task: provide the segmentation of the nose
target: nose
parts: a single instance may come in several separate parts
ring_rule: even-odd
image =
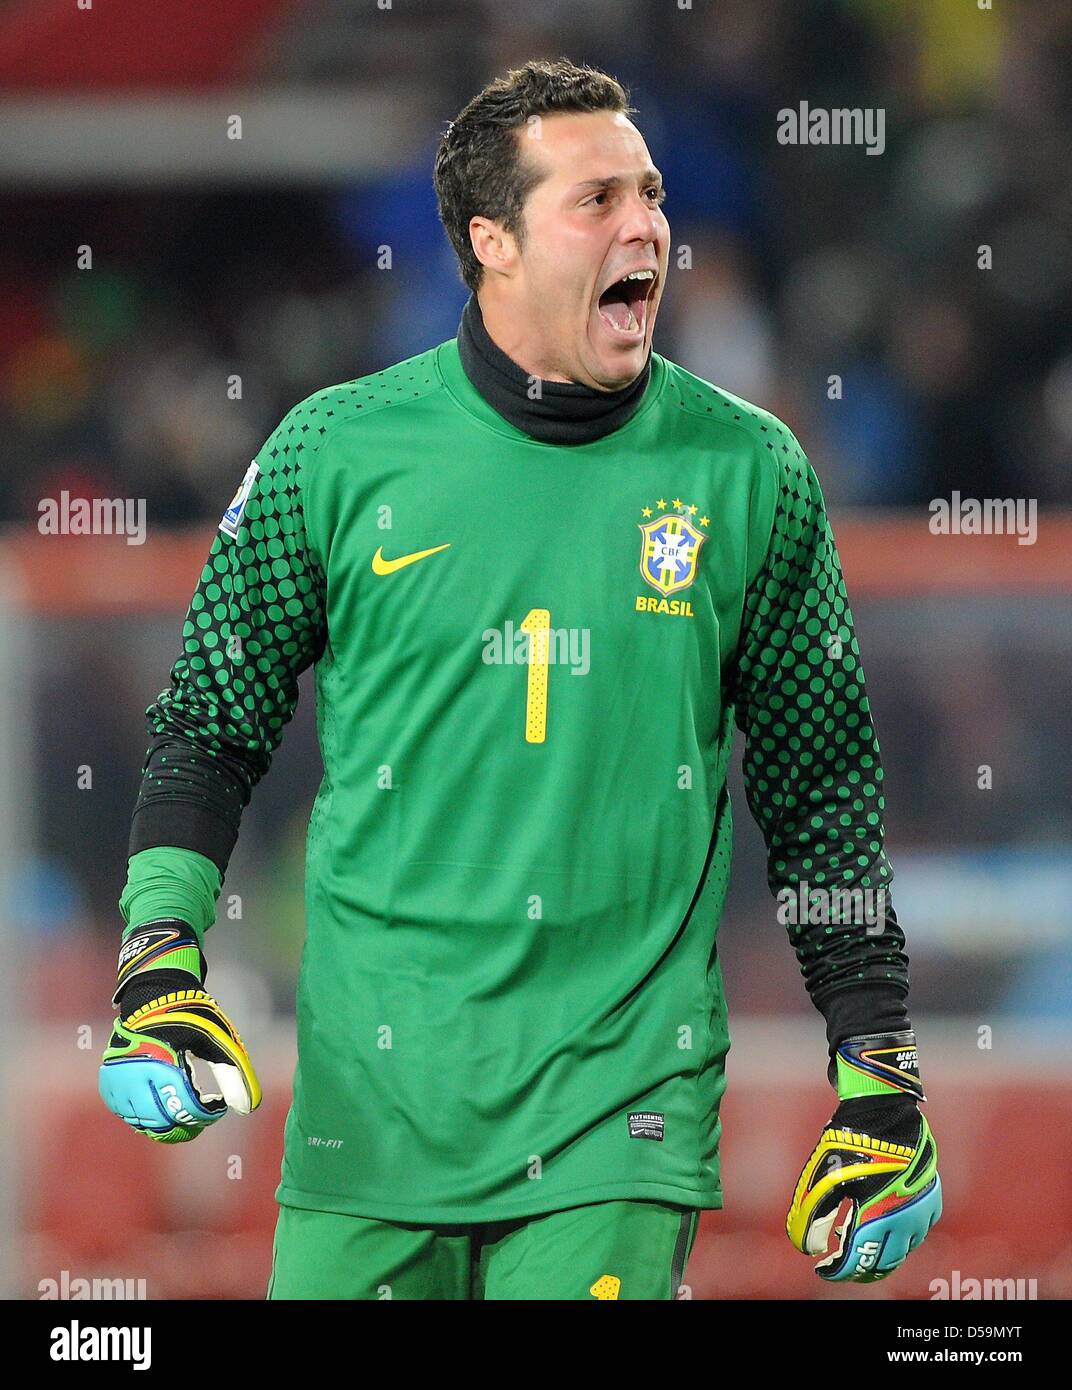
[[[623,240],[657,244],[666,225],[666,219],[659,204],[653,204],[639,191],[627,200],[622,220],[621,231]]]

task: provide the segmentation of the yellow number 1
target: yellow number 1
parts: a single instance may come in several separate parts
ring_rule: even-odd
[[[534,608],[526,616],[519,630],[530,633],[525,730],[526,741],[532,743],[544,743],[546,736],[547,713],[550,613],[548,609]]]

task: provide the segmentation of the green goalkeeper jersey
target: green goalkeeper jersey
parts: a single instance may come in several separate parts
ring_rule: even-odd
[[[505,421],[469,382],[454,339],[385,371],[320,391],[292,409],[257,455],[221,523],[186,620],[183,653],[150,716],[155,732],[179,731],[213,754],[242,757],[261,776],[296,704],[298,673],[315,662],[318,736],[325,766],[307,837],[305,941],[297,994],[298,1059],[278,1200],[294,1206],[421,1223],[486,1222],[623,1197],[720,1207],[719,1116],[729,1038],[716,938],[730,867],[731,815],[726,779],[735,721],[744,733],[748,801],[768,844],[771,887],[879,888],[892,877],[883,849],[881,767],[837,555],[816,477],[791,432],[775,418],[655,355],[641,405],[621,429],[573,448],[540,442]],[[896,935],[844,925],[789,927],[812,999],[863,983],[906,980]]]

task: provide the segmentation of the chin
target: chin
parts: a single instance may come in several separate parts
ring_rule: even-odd
[[[608,390],[620,390],[634,380],[644,368],[650,349],[650,343],[644,343],[609,356],[605,354],[598,355],[590,373],[600,388]]]

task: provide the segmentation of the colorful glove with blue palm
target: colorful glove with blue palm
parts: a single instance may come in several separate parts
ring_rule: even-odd
[[[112,1001],[120,1010],[99,1071],[99,1091],[106,1105],[134,1129],[165,1143],[187,1142],[232,1109],[245,1115],[260,1105],[261,1089],[242,1039],[215,999],[202,988],[207,966],[196,935],[187,923],[174,919],[163,919],[142,925],[128,936],[120,948],[117,987]],[[202,1092],[194,1071],[194,1060],[206,1062],[222,1094]]]
[[[831,1281],[873,1282],[890,1275],[923,1240],[942,1212],[942,1194],[935,1141],[917,1102],[927,1100],[919,1076],[915,1034],[908,1031],[851,1038],[840,1045],[830,1069],[841,1101],[801,1173],[785,1225],[792,1244],[806,1254],[824,1256],[815,1267],[818,1276]]]

